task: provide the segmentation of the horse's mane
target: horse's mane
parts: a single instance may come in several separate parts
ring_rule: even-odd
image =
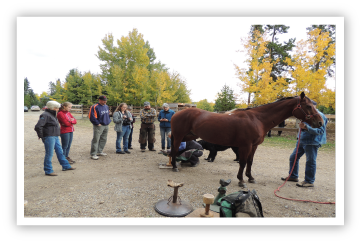
[[[284,97],[276,100],[276,101],[269,103],[261,105],[255,107],[243,108],[236,108],[232,110],[225,112],[226,113],[230,113],[236,111],[244,111],[257,108],[272,104],[282,101],[295,98],[298,96],[293,96],[295,97]]]

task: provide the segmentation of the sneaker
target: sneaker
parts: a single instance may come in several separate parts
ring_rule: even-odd
[[[75,170],[77,168],[72,167],[67,169],[62,169],[62,171]]]
[[[141,152],[145,152],[145,149],[141,149]]]
[[[107,156],[107,154],[103,152],[96,154],[99,156]]]
[[[117,151],[116,154],[125,154],[125,152],[121,151]]]
[[[162,153],[166,150],[164,149],[161,150],[157,153],[160,154],[164,154]]]
[[[96,155],[92,155],[91,158],[95,160],[98,160],[100,158]]]
[[[131,153],[127,150],[123,151],[128,154],[129,154]]]
[[[300,183],[295,184],[298,186],[301,187],[314,187],[314,184],[308,183],[304,181]]]
[[[131,146],[127,148],[129,149],[134,149],[131,147]]]
[[[44,174],[47,176],[57,176],[57,174],[55,173],[52,173],[48,174]]]
[[[157,151],[154,149],[149,149],[149,151]]]

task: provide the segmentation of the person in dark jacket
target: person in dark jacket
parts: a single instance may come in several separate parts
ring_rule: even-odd
[[[178,150],[177,157],[183,157],[189,159],[186,161],[181,161],[181,163],[186,163],[190,162],[191,166],[191,167],[195,167],[200,163],[199,159],[203,154],[203,148],[199,143],[194,140],[191,141],[183,142],[181,142],[181,143]],[[166,151],[162,151],[164,155],[165,154],[170,154],[171,150],[170,149]],[[167,137],[171,138],[171,132],[169,132]]]
[[[284,128],[286,125],[285,120],[281,122],[278,126],[280,128]],[[268,137],[271,137],[271,130],[269,130],[268,135]],[[278,135],[281,136],[282,132],[283,131],[278,131]]]
[[[131,108],[129,105],[127,110],[131,113],[132,117],[131,126],[131,131],[129,137],[128,145],[128,149],[133,149],[132,146],[132,138],[134,126],[136,116],[132,113],[131,112]]]
[[[103,152],[103,150],[107,141],[108,129],[109,129],[108,125],[109,125],[111,121],[110,116],[110,112],[109,108],[106,104],[107,100],[106,96],[100,95],[98,103],[91,106],[89,114],[89,118],[93,126],[93,137],[91,145],[91,149],[90,153],[92,159],[96,160],[100,157],[97,156],[107,156],[107,154]]]
[[[163,110],[161,110],[158,116],[158,120],[160,123],[160,130],[161,140],[162,150],[165,150],[165,137],[167,140],[167,149],[170,149],[171,145],[171,140],[168,136],[168,134],[171,130],[171,126],[170,122],[172,117],[175,113],[174,111],[169,109],[169,105],[166,103],[165,102],[162,106]],[[158,152],[161,153],[163,152]]]
[[[56,115],[59,109],[60,105],[57,101],[49,101],[46,105],[47,109],[41,114],[37,123],[34,129],[37,134],[39,139],[42,139],[45,147],[45,151],[44,166],[45,175],[50,176],[58,176],[54,173],[51,160],[52,160],[54,149],[58,159],[63,171],[72,170],[76,169],[69,164],[63,153],[63,150],[58,137],[60,136],[60,128],[58,120]]]

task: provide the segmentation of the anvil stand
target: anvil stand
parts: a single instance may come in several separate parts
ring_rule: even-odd
[[[226,196],[227,189],[226,187],[231,183],[231,179],[226,180],[220,179],[220,184],[221,184],[219,188],[218,189],[218,194],[215,198],[213,204],[210,205],[210,210],[211,210],[218,213],[220,212],[220,206],[218,202],[219,200],[225,196]],[[204,203],[203,206],[206,206]]]
[[[173,181],[169,180],[168,181],[168,186],[174,188],[174,195],[172,196],[167,200],[166,199],[158,201],[155,206],[155,210],[160,214],[169,217],[183,217],[187,215],[193,211],[193,207],[188,202],[182,201],[178,195],[178,188],[183,186],[183,183],[174,183]],[[177,201],[179,198],[179,202]]]

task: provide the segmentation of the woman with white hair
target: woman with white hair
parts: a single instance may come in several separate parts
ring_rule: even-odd
[[[60,107],[59,103],[55,101],[49,101],[46,105],[47,109],[41,114],[39,120],[34,129],[37,133],[39,139],[42,139],[45,147],[45,151],[44,166],[45,175],[50,176],[58,176],[54,173],[51,160],[52,160],[54,149],[55,151],[59,162],[60,162],[63,171],[72,170],[76,169],[71,166],[63,154],[63,150],[58,137],[60,136],[60,128],[58,120],[56,115]]]

